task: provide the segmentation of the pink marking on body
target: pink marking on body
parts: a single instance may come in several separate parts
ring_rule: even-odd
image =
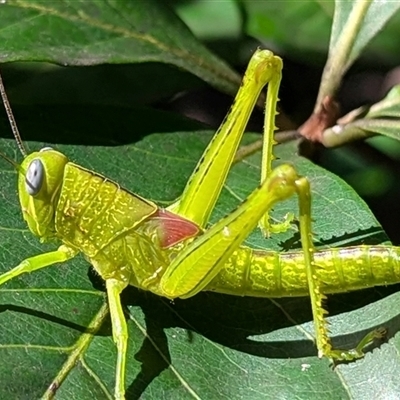
[[[169,211],[164,209],[158,209],[155,214],[152,215],[151,218],[157,220],[157,226],[158,224],[160,229],[161,247],[166,248],[172,246],[184,240],[197,236],[201,232],[201,228],[193,222]]]

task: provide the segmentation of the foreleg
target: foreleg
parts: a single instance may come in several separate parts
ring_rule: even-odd
[[[61,263],[66,261],[74,257],[77,253],[76,251],[62,244],[59,249],[55,251],[42,254],[28,258],[24,260],[17,266],[1,275],[0,276],[0,285],[22,274],[27,273],[50,266],[57,263]]]

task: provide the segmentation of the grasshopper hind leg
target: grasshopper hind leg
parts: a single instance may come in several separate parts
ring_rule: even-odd
[[[329,313],[324,309],[323,302],[326,298],[322,289],[322,283],[318,277],[318,268],[321,268],[315,263],[314,256],[315,249],[312,238],[311,221],[311,195],[309,181],[303,177],[296,181],[297,192],[299,200],[300,220],[300,232],[308,283],[309,290],[316,335],[316,342],[319,358],[326,357],[336,361],[350,361],[364,357],[364,352],[365,348],[370,346],[375,340],[384,338],[386,330],[381,328],[371,331],[359,342],[355,348],[347,350],[337,349],[333,348],[329,335],[328,324],[325,316]]]

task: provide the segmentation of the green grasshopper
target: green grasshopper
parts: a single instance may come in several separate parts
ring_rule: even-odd
[[[73,163],[63,154],[48,147],[26,155],[1,79],[0,90],[14,134],[24,159],[20,166],[3,155],[18,170],[18,190],[23,216],[31,232],[43,241],[58,239],[62,243],[57,250],[25,259],[19,265],[0,276],[0,285],[20,275],[73,259],[80,251],[105,281],[111,318],[113,338],[118,352],[116,370],[115,399],[125,399],[125,374],[128,332],[120,295],[129,284],[169,299],[192,297],[201,291],[213,291],[232,295],[264,297],[310,296],[319,357],[350,361],[364,356],[364,349],[385,333],[383,329],[377,329],[366,335],[353,350],[333,349],[328,333],[325,310],[322,304],[326,294],[354,290],[399,280],[396,273],[400,249],[392,246],[362,246],[316,251],[312,240],[311,219],[311,194],[308,179],[298,174],[293,166],[284,164],[272,170],[274,121],[283,61],[268,50],[257,50],[250,61],[241,86],[226,118],[204,152],[178,201],[165,209],[125,189],[107,178]],[[268,84],[260,184],[238,208],[209,228],[208,223],[232,164],[250,114],[262,90]],[[287,229],[291,223],[291,218],[277,224],[270,223],[269,213],[274,205],[294,195],[298,196],[299,212],[299,223],[302,251],[282,253],[268,250],[255,250],[241,244],[258,225],[265,235]]]

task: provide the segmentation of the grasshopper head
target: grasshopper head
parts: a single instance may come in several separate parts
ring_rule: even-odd
[[[41,151],[32,153],[25,157],[21,165],[18,182],[18,187],[20,202],[24,218],[28,225],[29,229],[43,240],[55,236],[55,213],[63,180],[64,170],[68,160],[66,156],[50,148],[43,148]]]

